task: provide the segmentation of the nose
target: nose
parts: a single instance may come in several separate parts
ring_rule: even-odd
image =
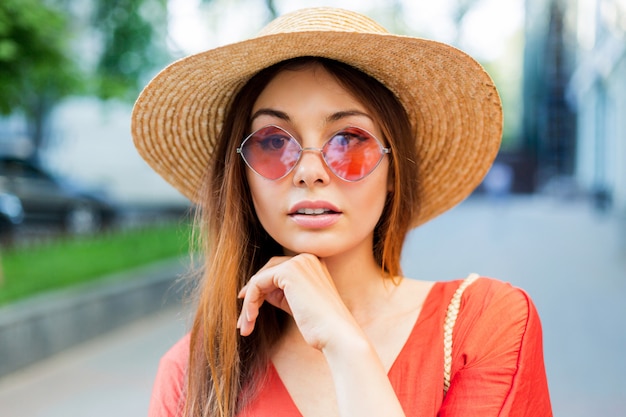
[[[321,149],[308,147],[302,149],[302,153],[300,158],[295,167],[293,179],[295,186],[312,186],[316,184],[323,185],[327,184],[330,180],[330,171],[322,157]]]

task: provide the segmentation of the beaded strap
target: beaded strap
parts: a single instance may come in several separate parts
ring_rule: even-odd
[[[452,358],[452,336],[453,330],[458,314],[462,295],[465,289],[477,279],[479,278],[479,274],[472,273],[463,281],[454,294],[447,309],[444,325],[444,396],[447,392],[450,385]]]

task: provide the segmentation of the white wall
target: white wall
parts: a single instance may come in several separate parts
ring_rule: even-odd
[[[130,122],[131,104],[103,103],[97,100],[85,98],[75,98],[67,101],[56,110],[53,119],[53,136],[44,157],[44,162],[55,172],[89,186],[105,190],[113,198],[123,203],[187,203],[179,193],[152,171],[149,167],[138,155],[132,143],[130,132]]]

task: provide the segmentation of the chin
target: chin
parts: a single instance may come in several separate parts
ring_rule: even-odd
[[[297,239],[285,239],[283,242],[277,241],[283,248],[284,254],[288,256],[304,253],[312,254],[320,258],[328,258],[350,253],[354,253],[354,251],[361,252],[367,248],[371,253],[371,238],[364,238],[360,239],[355,236],[347,239],[343,236],[335,234],[331,236],[302,236]]]
[[[294,256],[302,253],[306,253],[314,255],[319,258],[326,258],[332,256],[337,255],[340,251],[335,248],[330,247],[321,245],[293,245],[289,246],[283,246],[285,255],[290,256]]]

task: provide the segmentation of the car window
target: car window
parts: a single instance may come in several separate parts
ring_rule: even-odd
[[[9,160],[7,161],[2,161],[0,164],[0,175],[11,177],[18,177],[31,179],[33,178],[50,179],[47,175],[35,167],[29,164],[27,164],[21,161],[13,161]]]

